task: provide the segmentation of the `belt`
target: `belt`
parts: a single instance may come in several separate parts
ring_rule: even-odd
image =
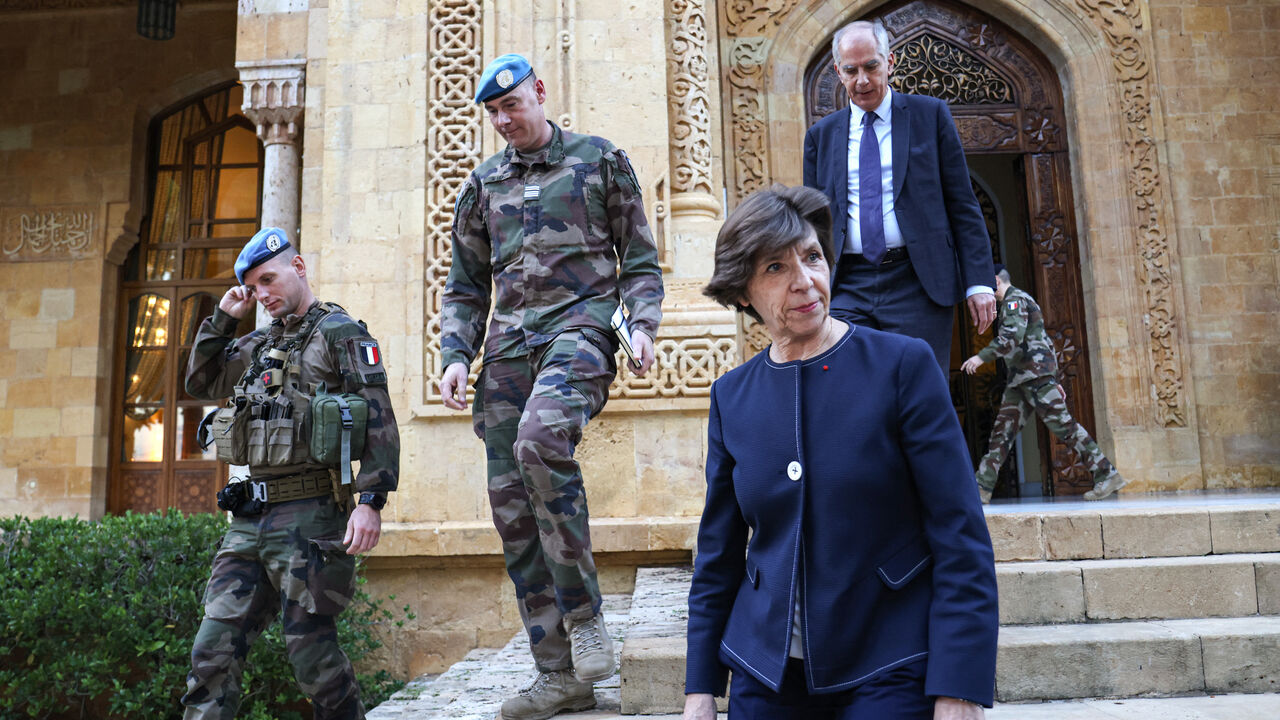
[[[908,250],[904,246],[887,249],[881,261],[881,265],[909,260]],[[862,254],[852,253],[843,253],[840,259],[840,264],[872,264]]]
[[[251,499],[270,504],[324,496],[332,494],[332,483],[329,469],[305,472],[301,474],[266,478],[249,478],[245,481]]]

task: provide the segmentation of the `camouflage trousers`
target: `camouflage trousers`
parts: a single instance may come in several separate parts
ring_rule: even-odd
[[[514,584],[519,608],[537,668],[544,673],[571,667],[570,647],[562,625],[563,618],[588,619],[600,611],[601,600],[589,534],[587,505],[582,476],[574,452],[587,422],[603,408],[616,368],[608,337],[593,330],[570,330],[527,357],[494,360],[483,366],[473,411],[476,434],[486,442],[488,493],[495,526],[502,541],[507,571]]]
[[[1076,422],[1069,412],[1062,387],[1054,378],[1046,377],[1007,387],[1004,392],[1001,407],[994,422],[988,450],[981,460],[976,473],[977,484],[986,491],[994,488],[999,470],[1007,458],[1017,435],[1027,420],[1029,412],[1033,410],[1055,436],[1075,449],[1088,469],[1097,477],[1111,472],[1112,465],[1086,430]]]
[[[316,720],[359,719],[365,716],[352,664],[338,645],[335,618],[351,600],[355,589],[355,560],[345,552],[341,543],[347,516],[328,496],[273,505],[259,517],[234,518],[215,556],[204,599],[204,616],[195,639],[186,693],[182,699],[186,720],[234,719],[241,700],[241,677],[251,645],[283,610],[283,634],[298,686],[311,699]]]

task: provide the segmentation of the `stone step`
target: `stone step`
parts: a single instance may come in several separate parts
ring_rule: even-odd
[[[997,567],[1001,624],[1047,624],[1121,620],[1221,617],[1280,614],[1280,553],[1254,553],[1192,557],[999,563]]]
[[[1221,695],[1166,698],[1152,698],[1113,700],[1059,701],[1032,704],[1016,703],[998,703],[984,714],[987,720],[1273,720],[1280,717],[1280,695],[1225,694]],[[593,720],[679,720],[681,714],[645,715],[623,715],[614,711],[597,709],[592,711],[557,715],[555,719]],[[727,720],[727,714],[721,713],[717,720]]]
[[[1142,622],[1008,627],[1000,628],[996,690],[998,699],[1002,702],[1081,698],[1129,697],[1194,693],[1271,693],[1280,690],[1280,617],[1250,617],[1242,618],[1204,618]]]
[[[1280,617],[1201,618],[1139,622],[1088,623],[1001,627],[997,674],[997,696],[1002,702],[1097,697],[1123,697],[1211,692],[1274,692],[1280,689]],[[685,642],[683,625],[687,618],[685,599],[691,572],[688,568],[643,568],[638,571],[632,616],[658,618],[662,621],[628,636],[621,656],[621,709],[626,714],[657,714],[678,712],[683,702]]]
[[[1046,510],[1031,512],[1020,510],[1021,505],[991,505],[985,509],[997,562],[1194,556],[1218,554],[1280,552],[1280,503],[1274,500],[1245,500],[1235,503],[1189,500],[1185,503],[1155,505],[1123,500],[1093,503],[1073,502],[1048,505]]]
[[[525,632],[519,632],[501,649],[476,649],[440,676],[414,680],[388,700],[367,713],[368,720],[492,720],[497,719],[502,701],[516,693],[534,679],[535,672]],[[603,600],[606,625],[615,642],[615,653],[621,653],[622,641],[630,624],[629,615],[632,595],[606,595]],[[619,713],[619,675],[596,684],[597,709],[586,714],[578,714],[571,717],[613,717]]]

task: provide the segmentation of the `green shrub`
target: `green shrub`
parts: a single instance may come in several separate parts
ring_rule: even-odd
[[[228,524],[223,515],[189,515],[172,510],[166,513],[107,517],[98,522],[53,518],[32,520],[20,517],[0,519],[0,717],[157,719],[182,717],[178,701],[184,691],[193,639],[202,616],[202,597],[215,549]],[[305,699],[296,688],[278,622],[254,644],[244,676],[244,698],[239,716],[259,720],[299,720],[310,716]],[[375,628],[393,621],[392,613],[360,588],[351,606],[338,618],[338,632],[344,650],[356,663],[380,646]],[[358,677],[367,708],[379,703],[402,685],[382,671]]]

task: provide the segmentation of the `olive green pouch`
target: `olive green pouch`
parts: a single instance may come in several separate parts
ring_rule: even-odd
[[[351,393],[329,393],[322,382],[311,399],[311,457],[318,464],[340,467],[343,485],[351,484],[350,462],[363,454],[367,424],[368,408],[367,402],[361,396]]]

